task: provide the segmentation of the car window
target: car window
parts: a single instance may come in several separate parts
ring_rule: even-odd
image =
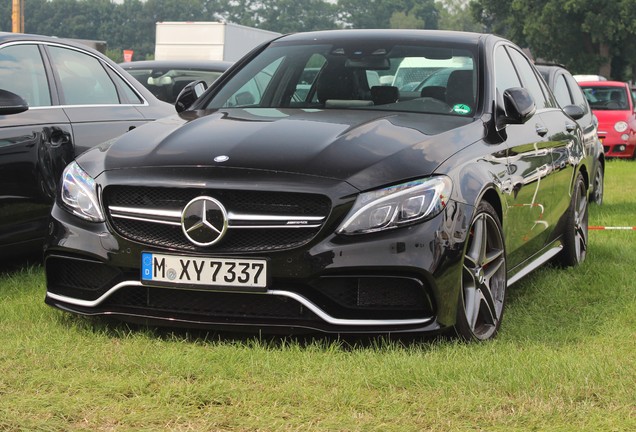
[[[556,79],[553,91],[555,97],[560,106],[563,107],[574,104],[571,97],[569,88],[564,76],[565,75],[559,74]]]
[[[257,106],[261,105],[264,94],[273,76],[283,61],[283,56],[268,64],[261,70],[256,72],[256,74],[244,84],[233,94],[225,102],[224,107],[236,107]]]
[[[451,72],[457,69],[451,68],[445,68],[434,73],[428,77],[421,83],[420,82],[419,86],[416,88],[420,90],[424,87],[435,86],[446,86]]]
[[[49,49],[53,66],[57,73],[62,88],[64,103],[70,105],[120,104],[120,102],[115,85],[97,58],[81,52],[51,45]]]
[[[567,74],[563,76],[566,81],[570,91],[574,104],[582,108],[586,114],[590,112],[589,105],[584,95],[582,90],[574,78],[571,75]]]
[[[472,59],[468,57],[462,57],[459,56],[448,59],[431,59],[424,57],[408,57],[403,59],[398,67],[392,84],[400,89],[409,90],[423,87],[422,83],[426,82],[430,85],[446,85],[448,77],[453,70],[465,68],[472,68]],[[437,83],[429,81],[432,77],[437,75],[441,72],[444,72],[438,78]]]
[[[508,50],[516,68],[522,80],[523,84],[535,101],[537,109],[546,108],[551,106],[546,98],[543,87],[528,60],[524,55],[517,50],[509,47]]]
[[[496,87],[501,96],[506,89],[517,87],[521,87],[521,83],[511,60],[508,54],[503,46],[498,46],[495,52],[495,75]]]
[[[327,61],[323,55],[319,54],[313,54],[308,60],[300,75],[300,77],[296,85],[293,97],[293,101],[305,101],[321,70]]]
[[[10,91],[20,96],[27,102],[30,107],[51,106],[51,101],[50,90],[42,58],[37,45],[33,44],[22,44],[5,47],[0,50],[0,85],[2,89]]]
[[[211,109],[249,107],[282,108],[355,109],[440,113],[465,116],[473,115],[478,105],[477,76],[475,68],[475,46],[446,47],[410,45],[410,41],[377,44],[372,41],[360,42],[353,39],[339,44],[307,44],[303,43],[279,45],[274,43],[231,77],[205,105]],[[440,98],[432,98],[416,89],[433,71],[443,66],[449,75],[440,78]]]
[[[126,103],[139,104],[144,102],[136,91],[122,78],[117,74],[113,72],[113,79],[116,83],[118,87],[122,90],[123,94],[123,99],[120,103]]]

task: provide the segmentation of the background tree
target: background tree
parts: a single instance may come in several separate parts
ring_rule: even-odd
[[[412,12],[403,12],[394,12],[390,19],[390,27],[396,29],[421,29],[425,28],[425,21],[417,17],[417,15],[411,11]]]
[[[391,21],[393,16],[395,26],[417,23],[424,22],[422,28],[426,28],[433,29],[437,28],[438,11],[433,0],[338,0],[338,18],[346,27],[371,29],[376,28],[391,28]]]
[[[636,50],[636,0],[614,0],[610,2],[603,0],[537,0],[530,2],[523,0],[473,0],[471,5],[475,18],[485,25],[488,30],[504,35],[522,46],[530,48],[535,56],[548,60],[563,63],[575,73],[596,73],[615,79],[622,80],[633,79],[634,57]]]
[[[239,0],[226,2],[224,6],[227,12],[223,14],[227,21],[281,33],[288,33],[329,29],[337,28],[336,22],[338,9],[336,5],[320,0],[305,0],[301,2],[296,0]]]
[[[62,37],[103,40],[107,42],[110,55],[120,61],[122,49],[134,49],[136,60],[154,56],[155,23],[159,21],[226,21],[283,33],[339,28],[438,28],[498,33],[531,50],[534,56],[564,64],[576,73],[600,73],[610,77],[623,80],[636,78],[636,0],[475,0],[339,0],[335,2],[324,0],[127,0],[116,3],[110,0],[27,0],[25,4],[25,26],[27,32]],[[11,0],[2,0],[0,4],[0,30],[11,31]]]
[[[438,8],[439,18],[438,25],[439,29],[476,32],[480,32],[484,30],[484,26],[480,23],[476,21],[466,0],[436,0],[436,7]]]

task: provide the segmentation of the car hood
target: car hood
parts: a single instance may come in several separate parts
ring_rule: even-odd
[[[636,126],[634,123],[635,119],[634,113],[629,110],[593,110],[594,115],[597,117],[599,125],[599,129],[607,129],[607,131],[613,131],[614,126],[616,122],[620,121],[624,121],[629,123],[632,127]]]
[[[213,167],[281,172],[323,177],[345,181],[360,189],[364,189],[404,179],[431,174],[443,161],[466,145],[479,139],[483,133],[483,126],[472,118],[442,115],[353,110],[286,110],[259,108],[186,112],[149,123],[116,139],[82,155],[78,162],[93,178],[103,171],[150,167]]]

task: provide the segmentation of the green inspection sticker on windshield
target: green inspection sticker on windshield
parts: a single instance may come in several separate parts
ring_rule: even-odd
[[[458,114],[468,114],[471,112],[471,108],[467,105],[463,104],[457,104],[452,107],[452,111]]]

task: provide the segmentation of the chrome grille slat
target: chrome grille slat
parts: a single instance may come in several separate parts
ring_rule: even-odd
[[[261,229],[272,228],[315,228],[320,226],[324,220],[324,217],[318,216],[291,216],[269,215],[239,214],[231,212],[228,215],[228,224],[229,228],[241,229],[244,228],[257,228]],[[162,223],[172,225],[181,225],[181,220],[182,212],[178,210],[160,209],[150,209],[133,207],[112,206],[108,207],[111,217],[116,218],[130,219],[152,223]]]

